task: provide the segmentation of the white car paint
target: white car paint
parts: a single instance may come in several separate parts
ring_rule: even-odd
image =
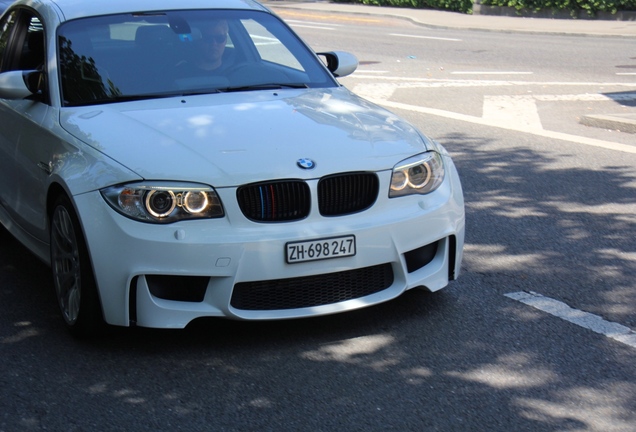
[[[326,81],[300,89],[286,87],[192,95],[178,94],[127,101],[90,101],[73,106],[64,102],[60,85],[65,68],[58,65],[55,30],[66,20],[143,10],[148,6],[141,0],[90,3],[76,0],[19,0],[15,5],[37,11],[46,28],[45,44],[48,48],[44,70],[49,98],[24,97],[27,85],[20,82],[21,71],[0,70],[0,223],[59,274],[60,268],[49,254],[49,240],[66,229],[65,214],[77,214],[78,225],[73,237],[86,239],[86,252],[78,240],[73,250],[85,285],[87,265],[95,285],[97,310],[108,325],[182,328],[196,318],[212,316],[251,320],[289,319],[336,313],[382,303],[418,286],[436,292],[460,274],[465,231],[463,194],[457,170],[444,148],[395,115],[342,88],[307,47],[302,48],[308,66],[317,67]],[[180,188],[201,185],[221,200],[222,218],[140,221],[122,211],[128,201],[107,201],[103,192],[115,185]],[[248,218],[236,197],[244,186],[265,182],[269,189],[281,181],[303,184],[309,193],[307,213],[290,221]],[[349,213],[322,215],[319,195],[319,183],[333,177],[340,181],[351,173],[377,179],[378,190],[369,205]],[[284,257],[287,243],[320,240],[323,245],[340,236],[355,237],[356,255],[293,263]],[[253,10],[268,13],[264,7],[246,0],[224,0],[211,6],[208,0],[185,0],[177,7],[187,9]],[[281,298],[272,304],[296,306],[243,307],[232,298],[240,288],[268,303],[270,292]],[[327,54],[332,64],[331,73],[348,74],[356,68],[355,56],[335,51]],[[399,165],[431,152],[439,155],[443,165],[433,174],[420,162],[410,168]],[[292,203],[293,198],[273,192],[267,204],[261,196],[262,212]],[[390,197],[391,186],[400,187],[400,172],[410,172],[406,196]],[[436,189],[420,194],[417,178],[444,178]],[[358,282],[360,275],[373,274],[368,284],[375,284],[376,270],[383,288],[368,290]],[[154,0],[153,11],[174,10],[174,1]],[[89,289],[80,283],[75,300],[91,298]],[[65,246],[56,239],[52,247],[59,257]],[[316,165],[304,170],[299,161],[309,159]],[[88,312],[81,302],[80,314],[84,326]],[[330,300],[315,299],[324,291]],[[71,331],[77,322],[67,316]],[[342,194],[354,202],[359,196]],[[59,197],[69,198],[69,208]]]
[[[234,186],[268,179],[289,177],[314,178],[335,172],[390,169],[405,154],[416,154],[425,150],[422,139],[414,128],[390,112],[372,105],[341,87],[332,89],[288,90],[271,92],[219,94],[77,108],[64,110],[61,116],[62,127],[77,138],[110,156],[144,178],[155,178],[159,173],[162,178],[191,181],[193,177],[217,187]],[[313,171],[299,171],[294,162],[301,157],[308,157],[320,162]],[[177,164],[173,159],[177,151],[180,156]]]

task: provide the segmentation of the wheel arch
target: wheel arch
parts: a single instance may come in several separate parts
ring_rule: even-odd
[[[66,195],[70,200],[70,196],[62,185],[56,182],[50,185],[48,191],[46,201],[46,212],[49,222],[54,208],[54,205],[59,196]]]
[[[96,304],[92,305],[93,311],[90,313],[97,314],[95,317],[83,318],[80,328],[71,329],[71,332],[78,336],[83,336],[95,332],[99,333],[101,328],[104,323],[104,313],[100,290],[94,275],[94,269],[93,260],[87,243],[85,231],[81,218],[71,194],[59,183],[51,183],[48,191],[46,201],[46,208],[49,230],[49,235],[51,235],[51,226],[56,203],[62,196],[66,199],[72,208],[70,209],[74,214],[80,232],[77,234],[81,235],[81,248],[86,255],[86,261],[90,270],[83,276],[89,276],[92,280],[88,289],[95,289],[93,294]]]

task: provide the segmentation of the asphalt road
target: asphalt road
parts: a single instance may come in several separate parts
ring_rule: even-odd
[[[633,109],[634,77],[616,75],[616,65],[633,63],[633,48],[622,39],[604,38],[587,42],[593,56],[577,51],[581,39],[557,36],[538,40],[530,36],[432,30],[391,19],[365,23],[354,16],[284,16],[315,49],[345,49],[355,52],[362,62],[359,72],[341,81],[351,89],[400,113],[451,151],[463,181],[467,210],[467,240],[462,278],[435,295],[415,290],[392,302],[352,313],[316,319],[263,323],[203,320],[180,332],[121,328],[93,341],[71,339],[60,320],[47,270],[0,228],[0,431],[246,430],[579,431],[636,431],[636,343],[631,343],[636,323],[636,192],[636,156],[634,136],[580,126],[577,117],[591,110]],[[582,96],[622,93],[621,99]],[[534,293],[528,304],[520,301],[519,293]],[[537,41],[554,49],[536,49]]]

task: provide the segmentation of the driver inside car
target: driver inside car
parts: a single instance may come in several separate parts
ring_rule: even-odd
[[[200,30],[200,38],[195,37],[194,44],[196,45],[194,54],[192,59],[183,61],[177,65],[177,69],[185,75],[200,75],[209,72],[221,72],[230,65],[224,63],[223,58],[225,51],[228,35],[228,24],[226,20],[218,20],[210,23]]]

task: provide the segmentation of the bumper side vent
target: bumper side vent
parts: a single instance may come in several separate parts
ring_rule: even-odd
[[[210,278],[208,277],[186,276],[156,275],[146,275],[145,277],[151,294],[155,297],[166,300],[189,302],[202,302],[204,298]]]
[[[405,253],[404,255],[407,267],[408,273],[411,273],[425,266],[431,262],[434,258],[437,252],[439,241],[438,241]]]

